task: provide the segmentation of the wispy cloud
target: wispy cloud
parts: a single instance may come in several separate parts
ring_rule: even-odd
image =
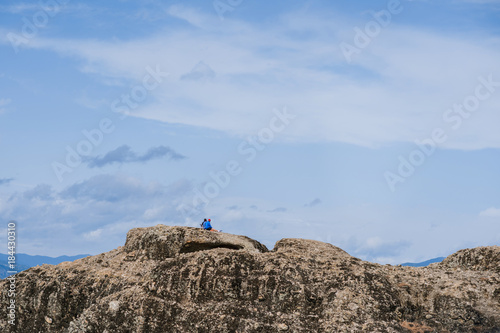
[[[477,84],[477,77],[492,75],[495,82],[500,82],[497,60],[500,56],[500,46],[481,30],[474,32],[474,37],[445,34],[438,31],[426,31],[410,26],[399,26],[395,21],[349,65],[345,60],[338,45],[343,41],[352,39],[353,22],[334,12],[325,15],[290,13],[274,24],[263,25],[227,19],[223,24],[209,24],[215,17],[181,5],[169,9],[169,14],[182,19],[192,26],[135,40],[119,41],[73,40],[37,38],[29,47],[53,50],[63,55],[82,58],[89,73],[98,73],[104,77],[142,79],[145,64],[157,64],[171,74],[171,78],[153,92],[151,102],[131,112],[131,116],[214,129],[242,136],[248,135],[262,128],[271,106],[290,105],[299,119],[282,138],[300,141],[335,141],[367,146],[377,146],[397,142],[410,142],[427,136],[434,128],[449,125],[443,122],[442,116],[446,109],[463,100]],[[500,135],[494,124],[499,122],[500,95],[497,90],[470,119],[474,126],[464,126],[444,143],[447,148],[474,149],[500,146]]]
[[[217,23],[216,18],[212,16],[206,15],[195,9],[184,5],[172,5],[165,11],[170,15],[179,19],[183,20],[193,26],[199,28],[205,29],[215,25]]]
[[[178,160],[185,159],[186,157],[176,152],[168,146],[160,146],[151,148],[145,153],[141,155],[132,151],[130,146],[126,145],[123,145],[111,151],[101,157],[95,157],[87,160],[88,165],[91,169],[96,167],[100,168],[110,164],[119,164],[141,162],[147,162],[151,160],[165,158],[173,160]]]
[[[16,4],[8,5],[4,5],[0,6],[0,12],[5,12],[13,14],[19,14],[27,12],[31,12],[36,10],[40,10],[44,8],[48,10],[50,9],[49,7],[45,7],[38,4],[28,3],[18,3]]]
[[[79,11],[80,13],[85,10],[91,10],[96,11],[96,6],[92,7],[86,4],[80,3],[68,3],[64,4],[62,1],[59,3],[55,1],[40,1],[35,3],[33,2],[28,3],[22,2],[10,5],[0,5],[0,12],[23,15],[28,15],[34,12],[44,12],[52,16],[56,13],[58,13],[61,11],[72,11],[76,12]]]
[[[92,177],[58,191],[48,185],[41,184],[22,192],[13,193],[7,198],[0,198],[0,219],[7,220],[13,218],[22,221],[23,235],[30,240],[24,248],[27,253],[35,253],[37,245],[43,247],[45,254],[57,255],[66,254],[70,251],[76,253],[88,252],[89,243],[105,238],[106,242],[93,246],[93,251],[105,252],[123,244],[126,232],[131,228],[161,223],[165,224],[190,225],[178,207],[184,197],[189,198],[192,192],[192,186],[187,180],[166,185],[155,182],[144,182],[137,178],[104,174]],[[57,239],[57,242],[47,241]]]
[[[93,241],[101,238],[103,233],[103,229],[101,228],[99,228],[94,230],[83,234],[83,236],[86,240]]]
[[[9,184],[10,182],[14,180],[14,178],[0,178],[0,186],[3,185]]]
[[[271,213],[282,212],[286,212],[287,210],[287,208],[283,207],[277,207],[277,208],[270,210],[267,211]]]
[[[181,160],[186,158],[185,156],[180,154],[176,152],[172,149],[166,146],[157,146],[159,147],[154,147],[149,149],[146,153],[142,155],[137,157],[137,161],[142,162],[146,162],[153,159],[157,159],[166,157],[173,160]]]
[[[90,199],[99,201],[118,202],[125,200],[131,197],[139,197],[150,196],[161,192],[160,186],[154,184],[146,185],[142,184],[139,180],[129,177],[114,177],[106,175],[99,175],[82,182],[74,184],[62,191],[61,196],[65,198],[82,199]]]
[[[480,212],[479,215],[479,216],[486,217],[500,217],[500,208],[499,208],[492,207]]]
[[[353,237],[350,241],[351,243],[349,247],[355,250],[350,254],[360,257],[366,260],[378,262],[385,261],[389,258],[393,258],[399,256],[401,252],[410,247],[412,243],[406,240],[392,241],[386,240],[380,237],[371,237],[367,239],[361,240]]]
[[[39,184],[32,189],[28,190],[23,193],[24,198],[29,200],[36,199],[43,200],[45,201],[50,200],[54,198],[54,192],[51,186],[47,184]]]
[[[208,65],[201,61],[196,65],[194,66],[192,70],[188,73],[185,74],[180,77],[181,80],[195,80],[212,79],[215,77],[215,73],[212,68]]]
[[[304,206],[307,207],[313,207],[318,205],[322,203],[322,201],[318,198],[316,198],[310,202],[305,204]]]

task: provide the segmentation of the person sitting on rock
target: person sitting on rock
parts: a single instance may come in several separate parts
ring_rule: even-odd
[[[213,228],[212,227],[210,221],[211,223],[211,219],[208,219],[208,222],[207,220],[206,218],[202,224],[202,227],[203,229],[215,232],[220,232],[220,231]]]

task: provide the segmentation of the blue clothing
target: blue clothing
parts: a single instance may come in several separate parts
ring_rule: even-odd
[[[203,224],[203,228],[207,230],[213,229],[212,228],[212,227],[209,221],[205,221]]]

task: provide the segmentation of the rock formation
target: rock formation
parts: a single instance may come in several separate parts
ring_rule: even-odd
[[[441,263],[419,268],[373,264],[353,257],[331,244],[301,239],[281,239],[271,251],[256,241],[243,236],[205,231],[196,228],[159,226],[129,230],[125,246],[106,253],[60,264],[33,267],[16,275],[16,326],[8,324],[9,281],[1,280],[0,332],[29,332],[295,332],[500,332],[500,246],[462,250],[450,256]]]

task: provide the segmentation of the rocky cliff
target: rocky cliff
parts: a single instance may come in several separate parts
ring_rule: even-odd
[[[281,239],[271,251],[256,241],[243,236],[209,232],[194,228],[160,226],[134,229],[128,233],[126,244],[110,252],[56,265],[37,266],[15,275],[16,326],[8,324],[9,281],[1,280],[0,330],[16,332],[277,332],[500,332],[500,246],[462,250],[448,257],[441,263],[421,268],[381,265],[363,261],[330,244],[303,239]]]

